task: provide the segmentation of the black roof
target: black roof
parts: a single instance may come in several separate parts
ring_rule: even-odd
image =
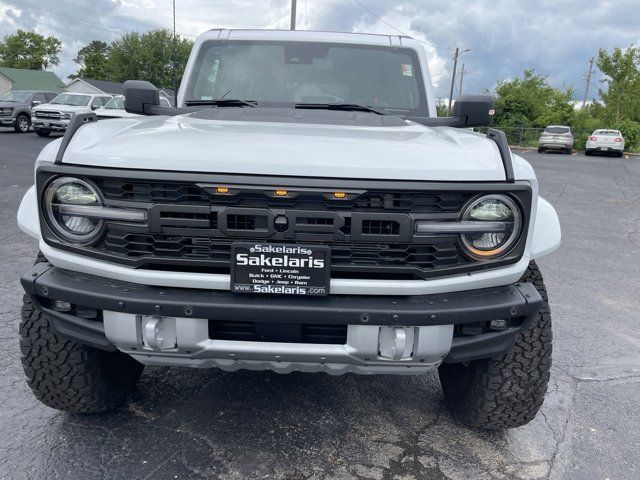
[[[81,78],[81,80],[89,84],[98,89],[102,90],[103,92],[115,95],[124,95],[124,84],[122,83],[100,80],[93,79],[87,78]]]

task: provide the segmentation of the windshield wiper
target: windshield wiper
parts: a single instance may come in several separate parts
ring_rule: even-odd
[[[184,103],[188,106],[207,106],[228,107],[249,106],[247,107],[255,108],[258,103],[254,100],[230,99],[214,99],[210,100],[188,100]]]
[[[319,109],[341,111],[357,111],[373,113],[380,115],[389,115],[388,113],[372,107],[357,104],[343,103],[296,103],[293,108],[300,109]]]

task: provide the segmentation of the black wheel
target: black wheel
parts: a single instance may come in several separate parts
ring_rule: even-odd
[[[590,156],[592,155],[592,151],[590,150],[585,150],[585,156]]]
[[[51,132],[47,130],[36,129],[35,131],[38,136],[43,137],[47,137],[49,136]]]
[[[542,276],[535,262],[531,262],[520,282],[532,282],[544,300],[537,316],[526,330],[519,334],[512,350],[500,359],[486,359],[458,364],[442,364],[439,368],[439,375],[446,402],[454,414],[467,425],[487,429],[506,429],[524,425],[533,419],[543,403],[550,375],[552,344],[551,318],[547,295]]]
[[[537,151],[538,153],[542,153],[544,152],[544,148],[542,147],[538,147]]]
[[[119,352],[109,352],[89,347],[59,335],[52,328],[48,317],[38,310],[25,294],[22,310],[22,318],[20,326],[20,347],[22,355],[22,364],[30,387],[38,399],[47,406],[64,411],[78,413],[96,413],[114,409],[124,402],[128,394],[137,382],[143,370],[143,366],[129,356]]]
[[[623,152],[618,152],[617,151],[616,156],[619,158],[623,157]]]
[[[16,118],[14,126],[14,130],[18,133],[27,133],[29,130],[31,122],[28,116],[24,114],[19,114]]]

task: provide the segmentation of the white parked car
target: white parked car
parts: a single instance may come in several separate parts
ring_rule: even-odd
[[[124,95],[119,95],[112,98],[103,106],[98,108],[95,112],[98,118],[98,119],[117,118],[124,118],[139,117],[140,115],[133,113],[126,112],[124,104]],[[160,96],[160,105],[166,107],[172,107],[169,101],[165,96]]]
[[[604,129],[600,129],[594,131],[587,139],[585,155],[592,155],[598,153],[613,153],[619,157],[623,155],[625,145],[625,141],[620,130]]]
[[[38,135],[44,137],[49,136],[51,132],[64,132],[74,114],[87,113],[92,111],[106,104],[112,97],[112,95],[98,94],[86,94],[65,92],[58,95],[49,103],[41,104],[33,109],[32,120],[32,124],[35,131]]]
[[[64,138],[47,144],[36,161],[35,184],[25,195],[17,215],[20,228],[37,239],[41,255],[21,280],[26,291],[20,328],[22,360],[29,385],[40,401],[59,410],[86,413],[110,410],[124,402],[146,365],[310,372],[376,374],[426,374],[437,367],[447,404],[466,424],[492,429],[515,427],[531,421],[544,401],[551,366],[552,332],[547,293],[536,261],[560,246],[560,225],[554,208],[539,195],[539,186],[532,166],[509,150],[505,133],[491,128],[480,134],[469,127],[490,126],[495,99],[486,95],[466,95],[456,101],[452,117],[438,118],[424,44],[410,37],[305,31],[212,30],[197,38],[188,62],[176,108],[161,107],[158,90],[147,81],[125,82],[126,110],[145,117],[92,122],[93,115],[76,115]]]

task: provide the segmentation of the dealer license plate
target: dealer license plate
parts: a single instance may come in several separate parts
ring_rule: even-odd
[[[317,246],[282,244],[272,244],[248,242],[234,242],[231,247],[231,291],[238,293],[273,294],[311,296],[325,296],[329,294],[330,276],[330,263],[331,251],[328,246]]]

